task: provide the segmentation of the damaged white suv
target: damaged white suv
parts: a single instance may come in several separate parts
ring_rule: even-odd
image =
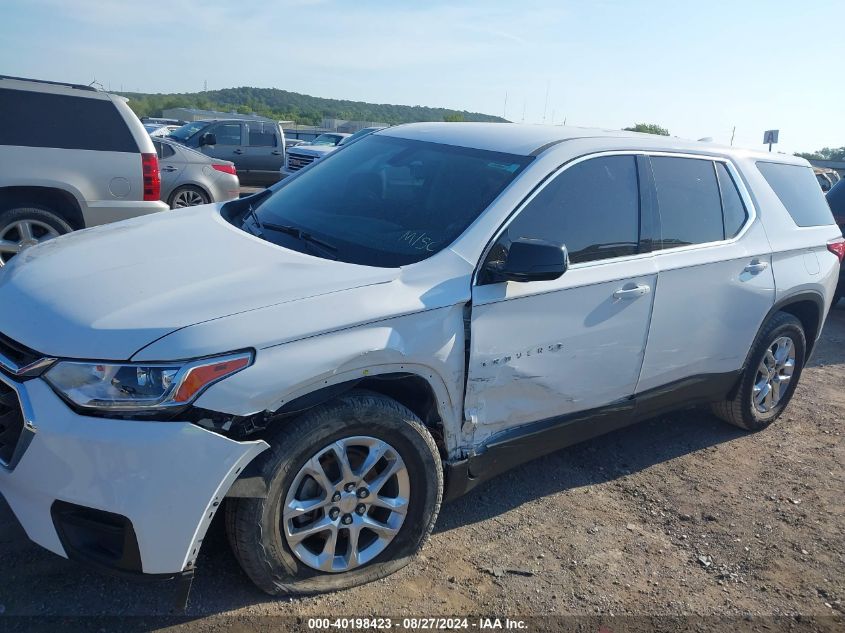
[[[21,253],[0,275],[0,490],[32,540],[57,554],[120,571],[189,578],[211,519],[223,507],[233,550],[249,577],[267,593],[306,593],[348,587],[385,576],[408,563],[432,529],[443,499],[458,496],[491,476],[524,461],[662,412],[709,403],[718,416],[751,431],[775,421],[789,401],[830,308],[845,244],[805,160],[635,134],[502,124],[413,124],[376,132],[251,198],[133,220],[56,239]]]

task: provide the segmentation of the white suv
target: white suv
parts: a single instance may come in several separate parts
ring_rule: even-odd
[[[159,167],[154,147],[142,124],[122,98],[84,86],[0,76],[0,231],[0,267],[25,248],[75,230],[165,210],[169,207],[159,200]]]
[[[829,311],[845,245],[806,160],[644,135],[554,127],[452,123],[403,125],[372,134],[251,198],[135,220],[62,238],[27,251],[0,272],[0,403],[0,489],[31,539],[60,555],[126,572],[190,577],[209,523],[222,506],[235,554],[252,580],[269,594],[314,592],[353,586],[385,576],[408,563],[432,529],[443,499],[455,497],[513,465],[662,412],[702,404],[744,430],[763,430],[786,408]]]

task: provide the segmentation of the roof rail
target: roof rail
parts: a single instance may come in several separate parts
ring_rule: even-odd
[[[6,79],[10,80],[25,81],[36,83],[55,85],[69,87],[75,89],[98,92],[97,88],[90,86],[60,82],[35,79],[11,76],[0,75],[0,80]]]

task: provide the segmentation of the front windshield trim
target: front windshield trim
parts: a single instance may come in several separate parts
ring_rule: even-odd
[[[262,223],[282,225],[295,229],[287,234],[268,231],[261,237],[279,246],[314,255],[319,255],[295,236],[297,231],[336,247],[336,259],[349,263],[387,268],[396,268],[424,260],[451,246],[519,176],[532,161],[533,157],[383,135],[370,134],[322,159],[272,187],[272,194],[254,204],[254,211]]]

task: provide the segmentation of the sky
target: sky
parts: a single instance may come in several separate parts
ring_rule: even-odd
[[[383,103],[437,106],[504,116],[510,121],[618,129],[639,122],[657,123],[684,138],[709,138],[728,145],[736,127],[734,145],[761,149],[765,129],[780,129],[779,151],[793,152],[845,146],[845,83],[839,80],[836,29],[828,28],[840,11],[839,2],[780,0],[556,0],[485,1],[317,0],[166,0],[0,0],[0,74],[82,83],[98,82],[106,89],[147,92],[191,92],[240,86],[273,87],[317,96]]]

